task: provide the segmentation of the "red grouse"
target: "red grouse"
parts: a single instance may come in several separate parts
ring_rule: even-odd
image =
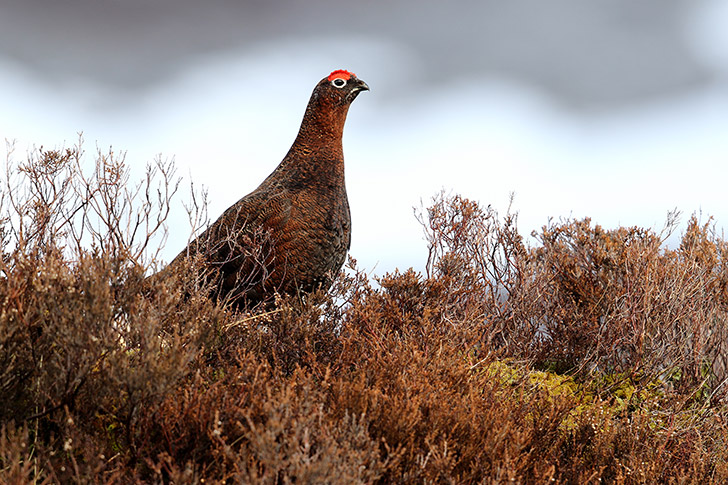
[[[205,231],[185,248],[169,265],[168,269],[180,265],[187,257],[200,257],[206,270],[206,278],[218,297],[231,301],[235,305],[253,305],[269,300],[277,292],[284,294],[306,293],[320,287],[327,289],[343,264],[350,245],[351,218],[345,185],[342,135],[349,106],[359,93],[369,89],[366,83],[348,71],[336,70],[317,84],[308,103],[298,135],[289,151],[278,166],[256,189],[229,208]]]

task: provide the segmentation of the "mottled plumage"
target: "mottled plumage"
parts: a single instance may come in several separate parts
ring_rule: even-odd
[[[270,299],[275,292],[290,294],[310,292],[318,287],[328,288],[343,264],[350,245],[351,221],[345,183],[342,135],[349,106],[361,91],[368,90],[368,85],[347,71],[334,71],[316,85],[307,107],[298,135],[289,151],[275,170],[252,192],[232,206],[202,234],[185,248],[169,265],[170,269],[182,263],[187,257],[198,255],[211,271],[208,277],[217,295],[238,304],[254,304]]]

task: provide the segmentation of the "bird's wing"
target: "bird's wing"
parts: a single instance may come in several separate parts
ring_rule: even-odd
[[[263,244],[270,233],[284,227],[290,218],[292,203],[285,190],[270,186],[265,190],[257,190],[244,197],[224,212],[200,237],[210,262],[216,265],[224,265],[229,267],[233,259],[244,259],[249,252],[259,250],[255,246]]]
[[[221,225],[236,231],[241,229],[252,230],[264,229],[268,230],[283,227],[290,218],[292,202],[285,189],[275,186],[268,186],[266,191],[259,189],[245,196],[232,206],[215,222],[213,226]]]

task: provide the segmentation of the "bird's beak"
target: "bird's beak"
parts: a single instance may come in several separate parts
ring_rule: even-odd
[[[353,86],[347,97],[346,102],[350,103],[357,97],[360,92],[369,90],[369,87],[364,81],[354,78],[355,82],[354,86]]]
[[[354,86],[354,90],[358,92],[363,91],[369,91],[370,89],[368,85],[364,81],[357,79],[356,81],[356,85]]]

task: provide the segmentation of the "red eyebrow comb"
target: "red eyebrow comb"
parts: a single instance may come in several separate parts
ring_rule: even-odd
[[[351,76],[355,76],[355,74],[345,70],[335,70],[328,76],[328,80],[331,81],[337,78],[340,78],[348,81],[349,80]]]

